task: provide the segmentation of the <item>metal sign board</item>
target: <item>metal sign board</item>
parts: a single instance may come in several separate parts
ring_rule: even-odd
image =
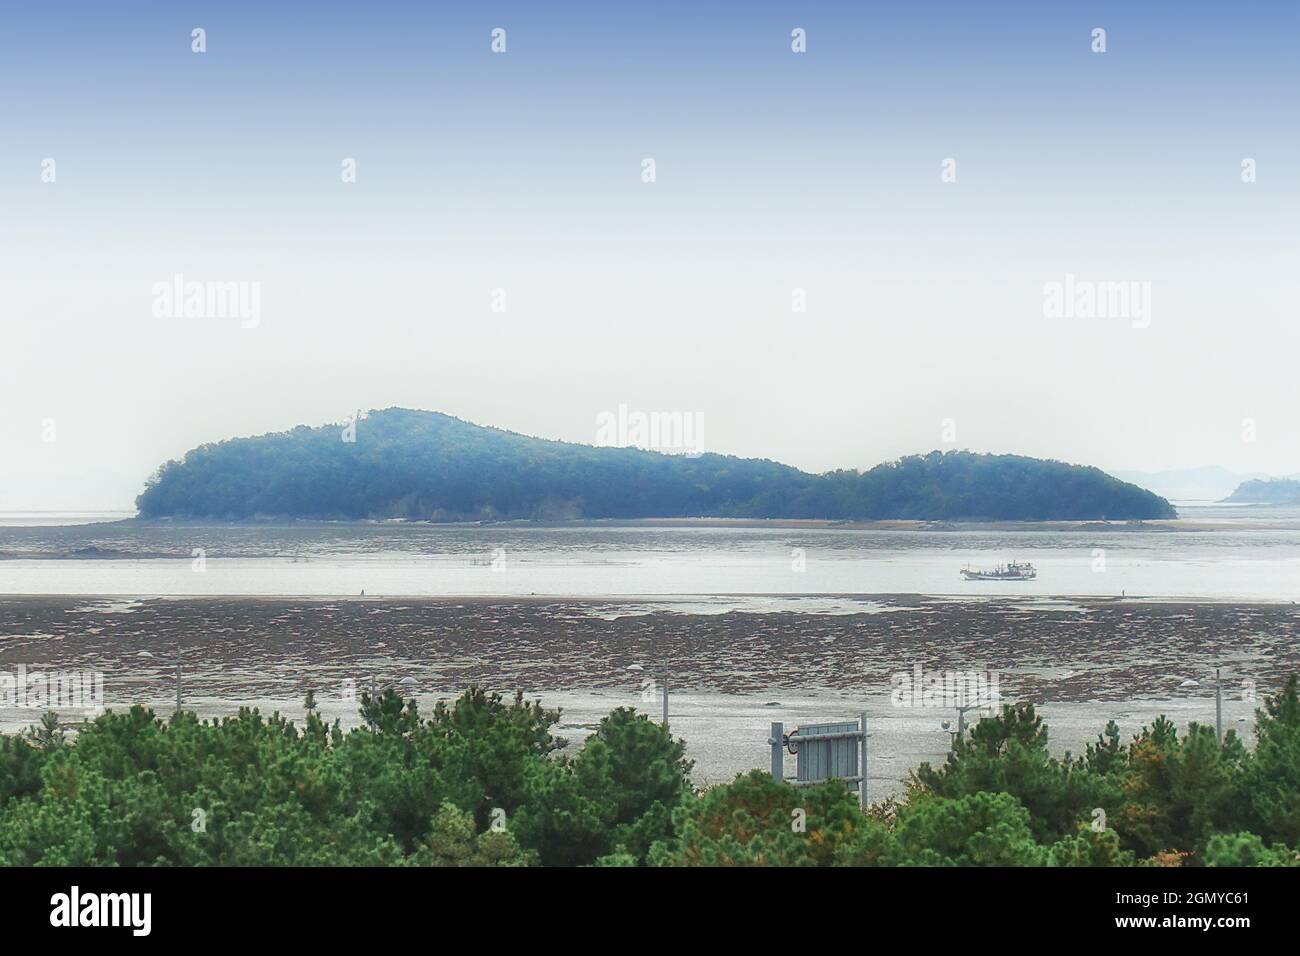
[[[811,786],[826,780],[837,779],[857,785],[860,806],[867,806],[868,748],[867,718],[864,712],[856,722],[839,722],[807,725],[784,734],[782,722],[772,722],[768,743],[771,749],[771,774],[778,780],[784,780],[784,756],[787,748],[797,756],[797,776],[791,782],[795,787]]]
[[[791,738],[791,742],[797,749],[797,782],[810,783],[833,778],[856,778],[858,774],[858,758],[861,730],[857,722],[846,722],[801,726]],[[824,739],[812,739],[823,735],[845,735]]]

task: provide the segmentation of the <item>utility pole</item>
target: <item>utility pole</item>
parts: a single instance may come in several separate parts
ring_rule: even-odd
[[[1220,675],[1220,669],[1216,667],[1215,694],[1216,718],[1216,741],[1221,745],[1223,740],[1222,727],[1222,701]]]
[[[663,682],[662,721],[664,729],[668,729],[669,705],[669,676],[667,663],[665,663]]]
[[[178,648],[175,669],[175,680],[176,702],[175,708],[177,713],[181,712],[183,699],[182,694],[182,668],[180,658],[180,653]]]

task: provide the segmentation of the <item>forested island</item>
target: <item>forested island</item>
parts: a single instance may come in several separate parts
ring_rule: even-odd
[[[1177,516],[1166,499],[1093,468],[1020,456],[951,451],[910,456],[863,471],[841,470],[815,475],[772,461],[711,454],[673,455],[627,447],[601,447],[541,439],[474,424],[436,412],[391,408],[369,414],[348,428],[300,426],[285,432],[204,444],[159,468],[136,501],[141,518],[211,518],[235,520],[260,518],[460,520],[553,520],[700,517],[848,520],[1015,520],[1156,519]]]
[[[1286,505],[1300,505],[1300,479],[1276,479],[1264,480],[1254,479],[1242,482],[1224,502],[1236,503]]]

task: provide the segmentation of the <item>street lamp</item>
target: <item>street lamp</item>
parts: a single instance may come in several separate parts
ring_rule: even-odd
[[[971,710],[981,710],[988,706],[986,703],[971,703],[963,705],[959,705],[955,707],[958,717],[956,732],[951,731],[951,720],[945,720],[941,722],[942,729],[950,733],[952,737],[952,748],[955,749],[958,742],[964,738],[966,723],[966,713]]]

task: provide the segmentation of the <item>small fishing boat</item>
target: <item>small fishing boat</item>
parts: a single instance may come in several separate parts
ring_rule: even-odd
[[[961,569],[961,573],[966,580],[986,580],[1011,581],[1032,580],[1036,578],[1037,571],[1032,564],[1027,562],[1021,563],[1011,562],[1005,565],[1000,565],[991,570],[966,568]]]

